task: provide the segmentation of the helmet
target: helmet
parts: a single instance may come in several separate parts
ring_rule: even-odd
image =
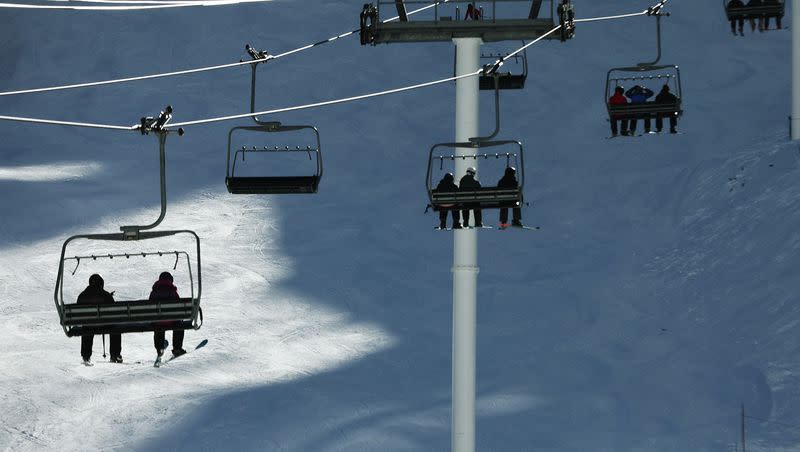
[[[615,91],[616,92],[620,93],[624,92],[624,88],[621,86],[616,86]]]
[[[159,277],[159,280],[168,280],[169,282],[173,282],[173,277],[170,273],[165,271],[166,272],[162,272]]]
[[[513,175],[516,173],[516,169],[513,167],[507,167],[505,170],[505,174],[508,175]]]
[[[104,281],[102,277],[98,274],[92,274],[89,279],[89,286],[96,287],[102,289],[104,285]]]
[[[466,173],[470,174],[474,176],[476,173],[476,169],[473,167],[469,167],[466,169]]]
[[[452,181],[454,180],[454,176],[453,174],[448,172],[444,175],[443,179],[448,181]]]

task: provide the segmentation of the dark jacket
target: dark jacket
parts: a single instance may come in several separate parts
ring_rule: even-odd
[[[77,301],[78,304],[105,304],[114,302],[114,298],[110,293],[99,287],[90,285],[78,296]]]
[[[452,179],[443,178],[438,184],[434,190],[434,191],[439,192],[455,192],[459,190],[458,186],[454,182]]]
[[[647,99],[653,96],[654,92],[647,88],[641,87],[637,85],[631,88],[625,93],[628,98],[630,98],[632,104],[638,104],[646,102]]]
[[[730,0],[727,5],[728,8],[740,8],[745,6],[741,0]]]
[[[170,280],[166,279],[160,279],[153,284],[149,299],[151,301],[176,300],[180,298],[176,288]]]
[[[507,173],[498,181],[497,188],[517,188],[519,184],[518,185],[518,181],[513,173]]]
[[[655,100],[658,103],[673,103],[677,102],[678,98],[666,89],[662,89],[656,97]]]
[[[460,179],[459,185],[461,190],[472,190],[481,188],[481,185],[479,181],[475,179],[473,175],[468,173]]]

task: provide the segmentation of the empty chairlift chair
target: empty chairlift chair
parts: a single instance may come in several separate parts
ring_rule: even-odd
[[[225,181],[228,191],[233,194],[269,194],[316,193],[322,176],[322,159],[319,133],[315,127],[307,125],[283,125],[278,122],[265,122],[255,126],[242,126],[231,129],[228,136],[227,172]],[[237,174],[237,162],[241,156],[240,170],[247,154],[259,154],[264,158],[260,160],[277,159],[290,153],[303,153],[307,155],[310,162],[307,166],[308,171],[302,175],[280,175],[246,176]],[[232,145],[232,137],[236,131],[244,131],[261,134],[268,133],[300,131],[305,129],[313,131],[315,138],[314,146],[299,147],[279,146],[261,146],[245,145],[234,151]]]
[[[513,70],[497,71],[498,79],[499,89],[523,89],[524,87],[528,72],[527,58],[526,49],[520,54],[516,54],[510,57],[507,55],[489,53],[481,55],[481,60],[490,60],[493,62],[501,58],[504,58],[503,66],[511,66]],[[495,90],[495,85],[494,76],[483,72],[479,77],[479,90]]]

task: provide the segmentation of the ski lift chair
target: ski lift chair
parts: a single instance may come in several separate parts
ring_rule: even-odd
[[[659,117],[679,116],[683,114],[680,75],[678,66],[670,65],[662,65],[658,66],[642,65],[644,66],[612,68],[607,74],[605,102],[610,120],[621,119],[646,119]],[[610,104],[609,99],[613,94],[616,87],[621,86],[628,82],[633,83],[651,84],[650,88],[657,93],[662,84],[670,87],[670,92],[678,98],[675,102],[663,103],[652,101],[636,104],[624,104],[616,105]]]
[[[500,140],[496,141],[479,141],[440,143],[433,146],[429,153],[428,171],[426,187],[430,204],[435,211],[445,208],[467,208],[486,209],[510,207],[520,207],[523,203],[524,172],[523,155],[523,148],[520,142],[512,140]],[[434,169],[437,161],[440,173],[442,171],[444,162],[448,160],[454,162],[460,159],[466,161],[484,161],[488,162],[502,160],[504,164],[503,169],[514,165],[517,169],[518,188],[502,188],[494,186],[483,186],[477,189],[441,192],[435,189],[438,182]],[[453,151],[457,148],[469,148],[474,149],[474,153],[457,155]],[[491,152],[490,148],[513,147],[513,151],[499,152]]]
[[[54,300],[63,330],[68,337],[85,335],[156,331],[172,329],[199,329],[203,321],[200,299],[201,292],[200,239],[194,231],[185,230],[150,231],[162,221],[166,214],[165,161],[165,143],[167,135],[174,132],[165,127],[171,116],[172,109],[168,106],[158,119],[142,118],[141,130],[144,135],[155,130],[159,139],[161,208],[160,216],[152,224],[144,226],[122,226],[119,233],[75,235],[67,239],[62,246],[54,294]],[[70,260],[76,260],[75,272],[81,259],[114,258],[142,256],[165,253],[130,253],[66,257],[67,246],[74,240],[80,239],[118,242],[123,241],[139,241],[171,236],[179,234],[188,234],[193,238],[196,245],[196,269],[193,274],[188,253],[179,251],[168,252],[176,255],[176,267],[178,258],[184,254],[187,258],[191,288],[189,297],[166,301],[137,300],[133,301],[123,301],[105,304],[87,304],[67,303],[63,294],[65,263]],[[177,133],[182,136],[183,130],[178,128]],[[196,282],[192,275],[196,273]]]
[[[307,125],[283,125],[278,122],[267,122],[254,126],[243,126],[235,127],[228,133],[228,147],[227,172],[225,181],[228,191],[233,194],[289,194],[316,193],[322,176],[322,160],[319,133],[315,127]],[[243,163],[247,153],[275,154],[295,153],[297,152],[306,153],[313,164],[311,175],[291,176],[242,176],[236,174],[236,165],[239,155]],[[316,140],[316,147],[308,146],[304,148],[276,147],[270,148],[265,146],[260,148],[254,146],[246,147],[233,151],[232,146],[232,135],[238,130],[269,133],[294,131],[308,129],[314,132]]]
[[[785,11],[785,0],[779,0],[773,4],[768,4],[754,5],[738,7],[729,7],[728,4],[729,0],[723,0],[723,6],[725,10],[726,16],[729,21],[734,19],[743,18],[745,19],[763,17],[774,18],[783,18]]]

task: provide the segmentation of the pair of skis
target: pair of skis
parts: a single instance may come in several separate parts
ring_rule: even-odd
[[[170,362],[175,359],[190,353],[199,349],[203,347],[208,343],[208,339],[204,339],[192,349],[188,350],[184,354],[176,356],[174,355],[169,358],[165,360],[162,359],[163,355],[158,355],[155,360],[153,366],[158,368],[165,364]],[[168,345],[168,341],[165,340],[164,350]]]
[[[491,226],[487,226],[473,227],[469,226],[460,228],[456,228],[456,230],[461,229],[493,229],[504,230],[510,228],[522,229],[531,230],[541,230],[541,226],[534,226],[516,225],[505,223],[500,223],[496,228]],[[434,227],[435,230],[450,231],[454,230],[452,227],[448,228],[442,228],[438,227]]]

